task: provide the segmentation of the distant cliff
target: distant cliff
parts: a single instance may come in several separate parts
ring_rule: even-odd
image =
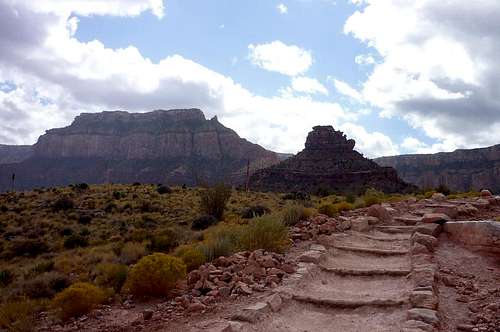
[[[17,163],[22,161],[28,158],[32,155],[32,146],[26,145],[19,146],[11,145],[4,145],[0,144],[0,164],[4,164]]]
[[[252,170],[279,162],[278,155],[246,140],[239,137],[236,132],[224,126],[215,118],[207,120],[201,110],[195,109],[165,111],[161,110],[145,113],[130,113],[122,111],[82,114],[68,127],[48,130],[32,148],[32,155],[27,159],[0,166],[0,189],[8,188],[8,174],[16,173],[17,189],[24,189],[42,186],[52,186],[79,182],[98,183],[114,182],[119,183],[141,182],[148,183],[188,184],[211,183],[219,181],[243,184],[248,161]]]
[[[487,188],[496,192],[500,192],[500,144],[491,147],[466,150],[462,149],[451,152],[427,154],[404,155],[389,157],[382,157],[374,160],[380,165],[394,167],[405,181],[412,183],[422,188],[434,188],[442,184],[448,186],[451,190],[458,191],[481,190],[479,189]]]

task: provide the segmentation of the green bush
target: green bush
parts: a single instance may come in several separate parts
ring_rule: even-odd
[[[163,185],[159,186],[158,185],[156,192],[157,190],[158,194],[162,194],[161,195],[165,194],[169,194],[173,191],[167,186]]]
[[[161,253],[156,253],[143,257],[139,262],[132,267],[129,272],[126,283],[126,288],[133,294],[139,296],[166,296],[170,290],[172,290],[178,280],[185,277],[186,273],[186,266],[181,259]]]
[[[241,216],[244,219],[250,219],[255,217],[259,217],[265,214],[271,213],[270,209],[264,206],[260,205],[254,205],[256,206],[251,206],[246,208],[242,211]]]
[[[153,236],[149,245],[148,246],[148,250],[151,252],[168,252],[179,245],[179,239],[175,231],[171,229],[167,229],[159,234]]]
[[[271,216],[262,216],[264,217],[255,218],[246,225],[241,233],[241,237],[240,242],[243,249],[248,250],[264,249],[268,251],[280,252],[284,250],[289,243],[288,230],[287,226],[280,220]]]
[[[221,256],[228,256],[238,251],[240,244],[240,235],[246,226],[222,223],[209,229],[204,234],[204,239],[199,248],[203,253],[207,261],[211,261]]]
[[[200,209],[203,214],[210,215],[214,217],[218,220],[222,220],[225,208],[230,198],[231,194],[231,189],[223,184],[218,184],[212,188],[204,190],[201,194]]]
[[[80,316],[88,313],[95,308],[105,300],[105,294],[103,290],[89,283],[79,282],[72,285],[56,295],[53,301],[53,306],[60,311],[61,319],[68,319],[72,317]]]
[[[445,185],[444,184],[440,184],[435,190],[436,192],[441,193],[447,196],[451,194],[451,190]]]
[[[67,237],[66,237],[63,244],[65,249],[73,249],[79,247],[84,247],[88,246],[88,239],[84,236],[77,234],[73,234]]]
[[[61,211],[65,211],[70,210],[74,208],[74,201],[68,197],[66,196],[64,196],[59,198],[53,203],[52,207],[55,212]]]
[[[350,203],[346,202],[339,202],[334,205],[337,211],[339,212],[352,210],[354,207],[354,205]]]
[[[127,265],[134,264],[141,258],[146,255],[146,249],[144,244],[135,242],[128,242],[123,245],[123,246],[120,251],[120,256],[119,258],[122,263]]]
[[[211,215],[203,215],[193,220],[191,228],[194,230],[203,230],[218,223],[218,219],[215,217]]]
[[[27,240],[16,240],[11,243],[11,249],[12,255],[17,256],[27,256],[34,257],[40,254],[47,252],[49,249],[48,245],[42,240],[29,239]]]
[[[372,188],[370,188],[365,191],[365,193],[362,197],[366,207],[368,207],[372,205],[379,204],[384,200],[384,193],[383,193]]]
[[[113,289],[116,293],[120,292],[120,291],[126,280],[127,276],[128,269],[126,265],[122,264],[106,263],[101,263],[96,266],[96,271],[97,275],[95,281],[99,285],[103,287],[109,287]]]
[[[60,273],[56,272],[46,272],[37,276],[32,279],[25,281],[23,285],[23,293],[33,299],[47,298],[51,298],[57,293],[69,286],[69,282],[68,278],[64,275]]]
[[[174,252],[174,256],[181,258],[186,266],[188,272],[196,269],[205,262],[205,256],[197,245],[182,245],[177,248]]]
[[[282,220],[285,225],[289,226],[293,226],[299,222],[302,219],[304,207],[299,205],[291,205],[284,211]]]
[[[8,285],[12,282],[14,278],[14,274],[9,270],[5,269],[1,270],[0,271],[0,288],[6,287]]]
[[[320,213],[328,216],[329,217],[333,217],[337,215],[338,213],[338,211],[334,205],[330,203],[324,203],[319,206],[318,211]]]

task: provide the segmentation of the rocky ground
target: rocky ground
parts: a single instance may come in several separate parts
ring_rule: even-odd
[[[244,252],[225,258],[221,258],[190,273],[185,284],[179,290],[177,296],[167,301],[142,303],[129,299],[122,304],[104,307],[63,326],[55,325],[41,316],[43,331],[210,331],[214,332],[247,331],[344,331],[396,331],[411,332],[434,331],[475,331],[500,332],[500,252],[476,251],[454,241],[442,225],[454,220],[489,220],[500,215],[500,198],[485,194],[480,199],[448,200],[438,193],[428,200],[415,200],[379,205],[353,211],[336,218],[319,215],[297,225],[290,230],[295,244],[285,256],[262,251]],[[500,237],[497,233],[487,240],[493,242],[492,249],[500,248]]]

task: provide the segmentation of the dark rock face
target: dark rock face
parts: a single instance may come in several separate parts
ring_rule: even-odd
[[[80,114],[69,127],[48,130],[33,147],[33,154],[29,159],[16,163],[0,165],[0,190],[10,188],[10,174],[16,172],[16,189],[28,189],[41,186],[63,185],[80,182],[95,183],[130,183],[134,182],[151,183],[184,184],[191,185],[221,181],[234,184],[243,183],[246,172],[247,162],[250,161],[251,169],[268,166],[278,162],[277,154],[239,137],[237,133],[218,122],[217,118],[206,120],[201,110],[195,109],[186,110],[155,111],[147,113],[107,112],[92,114]]]
[[[360,193],[371,187],[387,192],[405,192],[415,188],[403,182],[398,176],[395,170],[389,167],[381,167],[354,150],[355,141],[347,138],[342,132],[334,130],[333,126],[316,126],[308,135],[304,149],[296,155],[276,165],[258,171],[252,175],[250,181],[252,189],[283,192],[292,191],[302,191],[313,192],[320,188],[326,188],[341,193]]]
[[[409,155],[402,155],[398,156],[378,158],[374,160],[380,165],[394,167],[405,181],[412,183],[423,189],[428,188],[434,188],[442,184],[454,191],[460,191],[479,190],[486,188],[498,193],[500,190],[500,144],[491,147],[475,149],[462,149],[451,152],[431,154]]]
[[[5,145],[0,144],[0,164],[4,164],[17,163],[27,159],[32,155],[32,146],[24,145],[23,146]]]

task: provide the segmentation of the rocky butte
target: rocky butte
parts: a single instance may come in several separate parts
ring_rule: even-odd
[[[12,157],[0,166],[0,190],[10,189],[11,174],[16,172],[16,189],[27,189],[43,186],[52,186],[83,182],[92,183],[130,183],[135,182],[197,185],[203,183],[212,183],[223,180],[230,183],[244,183],[248,160],[252,169],[268,166],[279,161],[277,154],[239,137],[236,132],[222,125],[215,117],[208,121],[200,109],[184,109],[182,110],[161,110],[145,113],[130,113],[122,111],[82,114],[68,127],[48,130],[31,149],[23,148],[24,154],[14,147],[5,150],[13,151]]]
[[[380,165],[394,167],[405,181],[412,183],[423,189],[430,188],[435,188],[440,185],[445,185],[450,189],[454,191],[462,191],[479,190],[487,188],[495,192],[500,192],[500,144],[489,147],[473,149],[460,149],[453,152],[444,152],[433,154],[424,154],[402,155],[398,156],[378,158],[374,160]]]
[[[251,188],[256,190],[286,192],[293,191],[299,191],[314,192],[320,188],[332,190],[341,193],[360,193],[371,187],[386,192],[406,192],[416,188],[402,181],[394,169],[390,167],[382,167],[354,150],[355,144],[354,139],[347,139],[343,133],[335,130],[332,126],[317,126],[308,134],[304,149],[294,156],[268,168],[259,170],[253,174],[250,180]]]

